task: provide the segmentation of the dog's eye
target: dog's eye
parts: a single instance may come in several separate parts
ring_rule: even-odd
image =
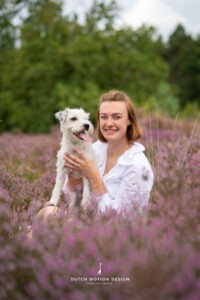
[[[74,121],[78,120],[77,119],[76,117],[73,117],[69,120]]]

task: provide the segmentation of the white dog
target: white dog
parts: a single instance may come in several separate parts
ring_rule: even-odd
[[[57,154],[57,161],[56,165],[57,169],[56,180],[55,184],[50,201],[45,204],[50,205],[58,205],[59,200],[64,183],[68,181],[67,169],[64,165],[64,156],[66,152],[70,152],[74,154],[74,149],[78,148],[89,158],[93,160],[95,159],[95,155],[92,146],[91,142],[92,140],[89,135],[93,132],[93,127],[89,119],[89,114],[82,109],[71,109],[67,108],[63,111],[58,112],[54,115],[60,122],[60,127],[62,134],[61,147]],[[82,199],[80,203],[81,207],[87,208],[91,198],[91,189],[89,181],[86,177],[83,177],[83,192]],[[77,205],[77,197],[76,192],[71,192],[71,197],[69,207],[70,209]],[[78,171],[73,171],[72,176],[77,177],[81,176]]]

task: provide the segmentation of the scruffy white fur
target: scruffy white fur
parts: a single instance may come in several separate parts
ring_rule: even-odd
[[[60,127],[62,134],[61,147],[57,154],[57,161],[56,165],[57,169],[56,180],[55,184],[50,201],[46,205],[58,205],[59,200],[64,183],[68,181],[67,169],[64,165],[64,156],[66,152],[70,152],[74,154],[74,149],[79,149],[88,157],[93,160],[95,159],[95,155],[93,150],[92,145],[87,139],[89,140],[89,136],[93,131],[93,127],[89,119],[89,114],[82,109],[71,109],[67,108],[63,111],[58,112],[54,115],[60,122]],[[87,208],[91,198],[91,189],[89,181],[86,177],[83,177],[83,192],[82,199],[80,203],[81,207]],[[77,196],[75,192],[71,192],[71,195],[69,207],[70,209],[74,207],[77,203]],[[72,176],[80,177],[80,173],[74,170]],[[81,138],[85,138],[85,140]]]

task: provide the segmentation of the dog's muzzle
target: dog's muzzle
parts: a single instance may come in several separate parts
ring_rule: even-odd
[[[88,128],[89,130],[89,124],[85,124],[83,125],[84,129],[84,130],[77,132],[72,133],[78,138],[82,140],[86,141],[90,143],[92,142],[92,139],[89,135]]]

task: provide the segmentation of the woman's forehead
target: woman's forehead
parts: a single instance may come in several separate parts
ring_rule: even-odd
[[[127,112],[127,107],[125,103],[124,102],[116,101],[105,101],[107,102],[103,102],[100,106],[99,112],[102,113],[109,113],[114,114]]]

